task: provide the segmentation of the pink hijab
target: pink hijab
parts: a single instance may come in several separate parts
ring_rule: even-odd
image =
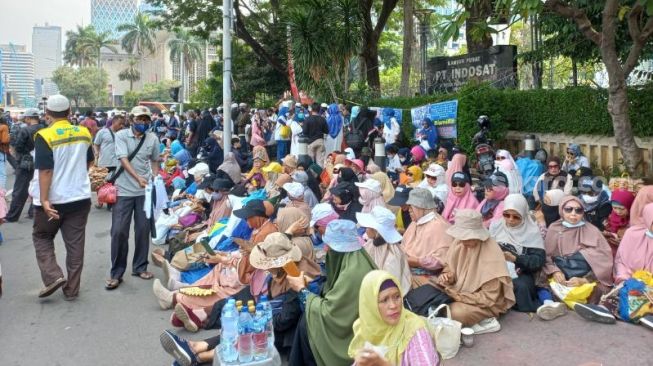
[[[493,186],[492,189],[494,192],[494,198],[490,201],[484,199],[478,206],[475,210],[483,215],[483,223],[485,228],[489,228],[492,223],[502,219],[503,212],[504,208],[504,200],[510,192],[508,187],[500,186]],[[486,208],[485,205],[494,205],[491,216],[490,214],[484,212]]]
[[[442,217],[450,223],[454,223],[455,210],[460,209],[476,209],[479,203],[472,192],[469,184],[465,184],[464,191],[462,197],[457,196],[451,190],[447,196],[447,200],[442,215]],[[450,183],[450,179],[448,182]]]
[[[360,194],[359,201],[363,206],[361,212],[363,213],[367,213],[371,212],[374,207],[377,206],[385,207],[385,202],[382,193],[378,193],[366,188],[359,187],[359,192]]]
[[[615,259],[615,282],[621,282],[631,277],[634,271],[643,269],[653,273],[653,238],[648,237],[646,233],[650,228],[653,223],[653,203],[649,203],[644,208],[642,214],[643,223],[631,227],[627,229],[617,251]]]
[[[642,217],[642,213],[645,206],[649,203],[653,202],[653,186],[643,186],[638,192],[630,210],[630,223],[632,226],[640,224],[644,222]]]
[[[456,153],[452,158],[450,162],[448,163],[446,173],[446,182],[449,186],[451,190],[451,180],[454,173],[458,172],[462,172],[466,163],[467,159],[466,155],[460,153]]]
[[[260,124],[262,124],[265,118],[259,112],[259,121],[253,120],[251,124],[251,140],[250,142],[252,146],[265,146],[266,144]]]
[[[605,227],[606,230],[613,233],[617,233],[620,229],[628,227],[629,221],[629,216],[623,217],[620,216],[613,210],[610,214],[607,219],[608,223]],[[633,202],[635,198],[632,193],[626,190],[618,189],[612,192],[611,200],[623,206],[629,211],[632,206]]]

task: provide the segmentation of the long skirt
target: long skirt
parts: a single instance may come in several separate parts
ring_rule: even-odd
[[[341,147],[343,138],[343,131],[341,130],[338,135],[334,138],[333,138],[329,135],[327,135],[325,142],[325,154],[327,155],[333,152],[334,151],[339,151]]]
[[[537,294],[537,289],[533,275],[529,273],[521,273],[518,278],[513,279],[513,288],[516,301],[515,305],[513,306],[513,310],[524,312],[535,312],[541,304]]]
[[[315,359],[310,346],[305,313],[304,313],[297,326],[293,344],[289,358],[289,365],[317,366]]]

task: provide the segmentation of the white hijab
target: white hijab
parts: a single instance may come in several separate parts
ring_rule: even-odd
[[[529,213],[528,204],[523,195],[519,194],[509,194],[504,201],[504,211],[513,210],[517,212],[522,218],[522,223],[516,227],[511,227],[507,226],[503,218],[493,223],[490,227],[490,233],[497,243],[504,243],[513,245],[519,254],[523,254],[524,248],[544,249],[544,243],[541,232],[533,216]]]

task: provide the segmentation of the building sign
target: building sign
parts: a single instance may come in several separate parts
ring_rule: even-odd
[[[508,45],[492,46],[485,50],[460,56],[448,57],[436,57],[429,60],[427,69],[428,89],[429,93],[440,92],[450,92],[455,91],[472,79],[483,82],[490,82],[496,88],[516,88],[518,83],[517,76],[516,46]]]

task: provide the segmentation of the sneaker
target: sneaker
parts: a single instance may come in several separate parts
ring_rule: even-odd
[[[566,315],[567,311],[567,308],[565,304],[560,302],[555,302],[551,301],[553,302],[546,303],[542,305],[537,309],[536,313],[539,318],[547,321],[552,320],[558,317]]]
[[[499,321],[494,317],[485,319],[476,324],[471,327],[477,335],[480,334],[491,333],[500,331],[501,327]]]
[[[172,356],[179,365],[184,366],[190,366],[197,365],[197,359],[188,342],[169,331],[165,330],[160,336],[160,342],[165,351]]]
[[[647,315],[639,319],[640,324],[644,326],[650,330],[653,330],[653,315]]]
[[[178,319],[182,322],[185,329],[190,332],[194,333],[198,332],[200,323],[201,323],[199,319],[192,311],[193,310],[179,303],[177,303],[174,309],[174,313]]]
[[[605,307],[598,305],[591,304],[587,304],[575,303],[574,308],[575,312],[583,318],[587,320],[593,321],[606,324],[616,324],[616,319]]]
[[[44,298],[49,296],[52,294],[66,283],[66,281],[63,277],[56,280],[52,283],[44,288],[40,291],[38,297],[40,298]]]

